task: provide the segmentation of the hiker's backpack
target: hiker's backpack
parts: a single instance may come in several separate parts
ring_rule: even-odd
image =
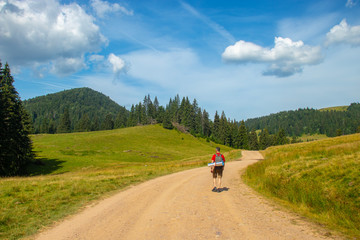
[[[222,154],[219,155],[215,154],[215,166],[224,166],[224,162],[222,156]]]

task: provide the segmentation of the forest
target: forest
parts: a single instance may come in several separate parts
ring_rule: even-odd
[[[360,131],[360,103],[353,103],[344,111],[328,110],[322,111],[308,108],[304,109],[300,109],[293,111],[285,111],[258,118],[250,119],[246,120],[245,124],[248,128],[257,130],[267,128],[270,134],[273,134],[279,131],[279,129],[284,129],[284,130],[288,136],[300,136],[303,134],[324,134],[330,137],[355,133]]]
[[[35,133],[61,133],[106,130],[151,124],[162,124],[164,128],[171,129],[175,127],[180,131],[187,132],[197,137],[201,137],[230,147],[255,150],[264,149],[270,146],[298,142],[297,137],[303,134],[311,134],[318,133],[333,136],[355,133],[360,131],[360,104],[354,103],[349,106],[346,111],[321,111],[313,109],[300,109],[293,111],[286,111],[259,118],[249,119],[245,121],[239,121],[228,119],[223,111],[220,115],[217,111],[211,120],[208,112],[200,107],[196,99],[191,100],[187,97],[180,98],[178,94],[169,100],[167,106],[160,106],[157,97],[152,100],[149,94],[142,101],[132,105],[129,110],[119,105],[103,94],[88,88],[77,88],[24,101],[24,105],[30,114],[32,119]]]

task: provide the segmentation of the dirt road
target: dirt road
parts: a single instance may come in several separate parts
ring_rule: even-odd
[[[261,197],[243,183],[240,179],[240,171],[250,164],[263,158],[258,152],[244,151],[242,160],[227,163],[224,172],[223,185],[227,190],[220,193],[211,192],[212,184],[212,177],[207,167],[190,170],[158,178],[133,187],[86,209],[82,212],[67,219],[53,228],[38,235],[37,239],[133,239],[255,239],[332,239],[327,231],[313,224],[307,222],[300,217],[283,210]]]

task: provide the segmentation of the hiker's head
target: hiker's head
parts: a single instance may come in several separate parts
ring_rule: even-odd
[[[220,152],[220,147],[216,147],[216,151],[219,152]]]

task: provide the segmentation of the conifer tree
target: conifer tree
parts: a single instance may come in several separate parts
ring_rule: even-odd
[[[238,140],[237,147],[241,149],[249,149],[248,134],[248,132],[245,126],[244,120],[243,122],[242,120],[238,130]]]
[[[58,133],[70,133],[71,131],[71,124],[69,110],[70,109],[66,108],[65,107],[64,112],[60,119],[60,123],[57,130]]]
[[[163,106],[159,106],[157,111],[156,118],[157,123],[163,123],[165,114],[165,108]],[[170,113],[169,114],[170,116]]]
[[[202,115],[202,135],[205,137],[209,137],[211,134],[211,128],[210,124],[209,115],[205,109],[204,108]]]
[[[215,141],[220,141],[220,118],[217,112],[217,110],[215,113],[213,127],[212,131],[212,135]]]
[[[102,129],[105,130],[112,130],[114,128],[114,124],[111,114],[107,114],[104,121],[102,125]]]
[[[83,132],[91,131],[91,122],[89,117],[88,114],[83,114],[83,115],[80,119],[77,125],[76,130],[76,131]]]
[[[40,133],[49,133],[49,122],[48,118],[45,117],[42,121],[40,128]]]
[[[153,105],[154,113],[154,118],[157,122],[158,120],[159,109],[160,105],[159,107],[159,102],[156,96],[155,97]]]
[[[259,150],[259,145],[258,138],[257,134],[255,130],[252,130],[249,134],[249,149],[252,150]]]
[[[98,116],[95,116],[91,126],[91,131],[96,131],[100,130],[100,121]]]
[[[170,112],[166,111],[164,115],[163,124],[162,122],[163,128],[168,129],[173,129],[173,125],[171,121]]]
[[[263,150],[272,145],[271,142],[272,141],[269,134],[268,130],[266,128],[262,130],[260,135],[259,138],[259,146],[260,150]]]
[[[29,136],[32,130],[29,116],[23,107],[21,100],[13,84],[14,80],[11,75],[9,67],[7,63],[3,69],[0,61],[0,176],[12,176],[21,174],[25,172],[25,167],[34,157],[32,149],[32,143]]]
[[[289,142],[288,138],[286,136],[285,130],[281,128],[278,132],[276,136],[276,145],[281,145],[288,144]]]
[[[231,145],[230,138],[231,140],[230,134],[230,130],[228,122],[225,114],[223,110],[220,120],[219,127],[219,143],[229,146]]]
[[[114,124],[114,128],[122,128],[126,127],[128,118],[128,113],[125,107],[121,108],[115,120]]]

